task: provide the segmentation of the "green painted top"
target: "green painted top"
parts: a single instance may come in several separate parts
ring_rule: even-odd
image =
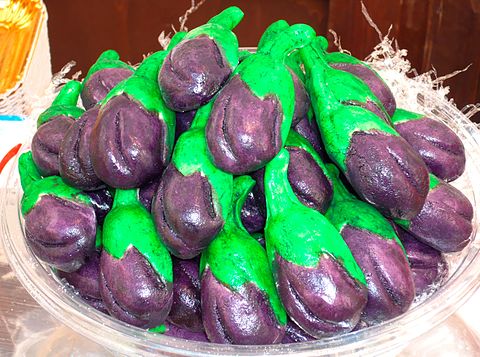
[[[277,253],[286,260],[297,265],[309,267],[316,267],[322,254],[329,255],[337,260],[353,278],[366,286],[366,281],[364,276],[348,247],[335,227],[319,212],[302,204],[295,195],[288,181],[287,172],[289,160],[289,152],[284,149],[265,167],[265,192],[267,207],[267,220],[265,230],[266,245],[270,262],[272,266]]]
[[[80,190],[66,185],[59,176],[51,176],[44,178],[42,178],[33,160],[31,151],[22,154],[19,159],[19,170],[21,183],[24,193],[21,204],[22,215],[27,215],[43,195],[50,195],[70,200],[74,202],[90,206],[91,204],[90,198]]]
[[[289,28],[290,26],[287,21],[286,21],[282,19],[277,21],[276,21],[269,25],[264,32],[261,37],[259,41],[257,46],[257,50],[260,49],[265,46],[266,43],[271,41],[282,32]]]
[[[235,6],[233,6],[224,10],[217,15],[210,19],[207,23],[192,30],[187,33],[185,40],[193,39],[200,36],[206,36],[214,40],[217,45],[224,54],[231,68],[236,68],[239,60],[238,55],[238,40],[236,36],[232,31],[240,22],[243,18],[244,14],[242,10]]]
[[[235,291],[247,284],[252,283],[265,294],[276,317],[280,324],[285,325],[287,321],[287,316],[276,289],[273,277],[270,269],[266,252],[258,242],[246,230],[241,221],[241,211],[248,194],[256,182],[249,176],[239,176],[234,181],[234,193],[233,206],[224,227],[203,253],[201,259],[200,269],[202,274],[207,266],[214,276],[226,286]]]
[[[224,221],[226,220],[229,211],[232,204],[233,184],[233,175],[225,172],[217,168],[209,158],[208,149],[205,134],[205,127],[214,101],[210,101],[209,103],[199,108],[196,113],[190,129],[185,132],[179,137],[175,146],[172,158],[172,163],[184,176],[188,176],[198,172],[207,178],[212,187],[212,193],[215,212],[220,212]],[[219,207],[217,202],[221,203]]]
[[[155,271],[168,282],[173,282],[172,260],[168,251],[163,244],[161,238],[156,231],[154,223],[151,216],[138,199],[138,189],[130,189],[128,190],[116,189],[113,206],[111,210],[106,216],[103,227],[103,247],[109,254],[118,259],[122,258],[130,247],[135,247],[149,262]]]
[[[327,151],[331,159],[345,172],[346,168],[346,157],[352,136],[356,132],[379,132],[396,136],[400,136],[392,127],[379,117],[370,111],[358,106],[342,105],[343,102],[360,98],[371,92],[368,88],[363,94],[365,84],[353,75],[347,72],[333,69],[329,67],[320,51],[312,46],[301,50],[307,74],[307,85],[318,126]]]
[[[120,60],[119,54],[114,50],[110,49],[105,51],[101,53],[97,60],[90,68],[84,80],[85,84],[93,74],[101,70],[111,68],[119,68],[128,69],[134,71],[133,67]]]
[[[295,49],[306,45],[314,38],[315,34],[314,30],[310,26],[298,24],[290,27],[268,42],[254,54],[245,59],[236,69],[233,74],[239,76],[256,96],[262,99],[268,96],[276,96],[281,104],[283,115],[281,127],[281,133],[282,143],[286,140],[290,129],[294,111],[295,99],[293,80],[291,75],[284,62],[287,55]]]
[[[37,127],[39,127],[43,124],[51,120],[53,117],[63,115],[76,119],[80,117],[85,111],[77,106],[78,98],[82,89],[82,84],[77,81],[71,80],[64,85],[61,89],[57,96],[52,103],[50,107],[40,114],[37,120]]]
[[[392,121],[395,125],[400,123],[414,120],[418,120],[426,117],[425,116],[425,115],[412,112],[403,109],[397,108],[394,113],[395,114],[391,117]]]
[[[168,52],[166,51],[159,51],[144,59],[133,75],[117,84],[107,95],[101,102],[101,107],[105,106],[107,102],[117,96],[124,94],[128,95],[130,99],[136,101],[148,111],[152,112],[158,115],[159,119],[165,122],[167,129],[167,136],[166,141],[169,148],[173,148],[176,120],[175,113],[166,106],[161,96],[157,78],[161,66]]]
[[[333,164],[327,165],[333,179],[334,193],[332,202],[326,213],[327,218],[337,229],[340,233],[347,226],[371,232],[384,239],[388,240],[393,239],[403,248],[402,244],[388,220],[376,209],[368,203],[359,200],[345,188],[339,177],[339,171]]]
[[[156,327],[148,329],[149,332],[164,334],[166,331],[166,326],[167,325],[163,324]]]
[[[434,175],[430,173],[429,174],[429,191],[427,195],[427,199],[431,191],[432,191],[438,187],[443,181]],[[411,224],[411,220],[399,219],[394,219],[394,222],[407,230],[409,229]]]
[[[239,62],[240,62],[252,55],[252,52],[251,52],[247,50],[239,50],[238,56],[239,58]]]

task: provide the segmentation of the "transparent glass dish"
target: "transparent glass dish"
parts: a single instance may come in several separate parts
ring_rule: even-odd
[[[478,214],[474,218],[474,227],[472,235],[472,243],[460,253],[449,255],[450,275],[447,281],[432,295],[422,301],[418,301],[406,314],[385,323],[358,331],[313,342],[284,345],[262,346],[239,346],[221,345],[188,341],[152,333],[128,325],[103,314],[90,307],[68,287],[59,280],[47,265],[37,260],[26,244],[24,237],[23,220],[20,213],[21,188],[20,188],[16,162],[9,174],[7,186],[17,188],[5,190],[0,198],[2,240],[7,258],[18,279],[37,302],[46,310],[63,323],[84,336],[113,351],[116,355],[217,356],[254,356],[267,354],[274,356],[287,355],[300,356],[353,355],[395,355],[404,348],[414,339],[430,330],[442,322],[459,308],[480,286],[480,243],[477,237],[478,223]],[[438,119],[445,122],[457,133],[464,143],[467,155],[467,164],[465,174],[453,184],[462,190],[472,203],[476,212],[480,212],[480,187],[477,183],[480,176],[480,132],[463,114],[450,104],[446,103],[439,108]]]

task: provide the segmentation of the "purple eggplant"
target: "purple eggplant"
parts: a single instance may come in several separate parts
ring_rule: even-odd
[[[222,230],[202,254],[201,263],[201,300],[203,324],[209,340],[215,343],[244,344],[268,344],[279,343],[283,338],[287,316],[278,296],[268,262],[266,252],[254,238],[248,234],[241,222],[240,212],[247,194],[255,182],[248,175],[234,179],[234,195],[233,206]]]
[[[114,206],[105,219],[102,239],[103,249],[100,261],[100,287],[102,297],[110,314],[123,321],[138,327],[149,328],[158,326],[165,321],[172,305],[173,295],[173,284],[172,262],[169,254],[155,230],[155,226],[149,213],[138,200],[138,189],[124,190],[117,189],[115,193]]]
[[[79,190],[68,186],[57,176],[51,176],[42,179],[33,161],[31,151],[21,155],[19,161],[19,168],[22,187],[24,191],[21,206],[25,222],[25,233],[27,243],[37,257],[59,270],[70,272],[77,270],[94,251],[97,231],[96,215],[88,196]]]
[[[69,185],[87,191],[97,190],[103,187],[104,183],[98,178],[94,171],[90,156],[89,148],[92,129],[96,121],[99,110],[99,106],[96,106],[86,112],[69,127],[63,138],[58,155],[59,167],[59,171],[61,178]]]
[[[173,303],[167,320],[172,324],[180,328],[185,330],[199,333],[204,331],[202,320],[200,292],[199,259],[185,260],[181,260],[177,258],[172,258],[173,264]]]
[[[472,205],[466,196],[461,193],[461,191],[430,174],[430,188],[424,205],[419,214],[414,217],[410,220],[395,220],[395,222],[412,234],[420,241],[443,253],[456,252],[462,250],[470,241],[473,228],[472,221],[474,213]]]
[[[119,60],[120,56],[115,50],[108,50],[103,52],[89,70],[83,82],[83,88],[81,94],[82,103],[87,110],[92,108],[104,99],[109,92],[119,83],[132,75],[134,70],[131,66]]]
[[[367,302],[367,290],[365,277],[346,244],[337,230],[320,212],[301,203],[295,194],[287,178],[289,155],[287,150],[282,149],[277,157],[265,167],[265,192],[267,203],[267,223],[265,228],[266,248],[280,297],[290,318],[309,334],[318,338],[351,331],[356,325]]]
[[[163,98],[170,109],[180,112],[195,110],[209,101],[225,83],[238,63],[238,41],[232,30],[236,27],[243,17],[243,13],[239,8],[232,6],[210,19],[205,25],[198,27],[187,33],[185,37],[167,56],[158,77],[159,84]]]
[[[400,227],[396,225],[394,227],[398,236],[402,242],[408,258],[412,272],[417,296],[430,292],[434,286],[438,286],[448,277],[448,264],[444,256],[437,250],[421,242]]]
[[[326,214],[327,218],[339,231],[366,277],[368,292],[368,302],[362,314],[362,320],[370,324],[380,323],[400,315],[408,310],[415,296],[415,289],[412,272],[403,247],[389,221],[385,218],[372,206],[359,200],[344,187],[339,177],[339,171],[333,164],[328,166],[334,187],[334,195],[332,203]]]
[[[314,30],[306,25],[297,24],[290,27],[259,48],[257,52],[246,59],[238,66],[229,81],[218,94],[215,100],[206,129],[206,134],[209,151],[215,165],[224,171],[238,175],[255,171],[261,168],[277,154],[284,144],[291,126],[294,112],[295,98],[294,86],[291,72],[285,64],[285,59],[292,50],[307,45],[314,35]]]
[[[418,153],[422,158],[431,172],[439,178],[448,182],[456,179],[464,172],[466,159],[464,146],[460,139],[448,126],[441,122],[428,117],[401,109],[397,109],[392,119],[396,129],[399,133]]]
[[[67,273],[67,272],[58,271],[59,277],[65,279],[69,284],[73,286],[80,295],[87,303],[101,312],[108,313],[101,296],[99,280],[100,278],[100,251],[95,251],[91,256],[86,259],[84,264],[79,269],[74,272]]]

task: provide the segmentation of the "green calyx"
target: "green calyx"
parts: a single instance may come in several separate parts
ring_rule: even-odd
[[[267,221],[265,229],[265,235],[268,255],[270,263],[273,267],[276,254],[280,255],[283,259],[298,265],[308,267],[316,267],[322,255],[326,254],[334,258],[344,267],[348,274],[362,284],[366,285],[365,278],[348,247],[335,227],[319,212],[302,204],[296,197],[289,183],[287,174],[289,159],[289,152],[283,148],[279,154],[265,167],[265,193],[267,205]]]
[[[397,125],[398,124],[409,121],[423,119],[421,118],[425,118],[425,115],[420,114],[408,111],[403,109],[397,108],[394,113],[394,114],[391,119],[392,119],[393,124]]]
[[[263,47],[243,61],[234,71],[233,75],[238,75],[256,96],[262,99],[268,96],[275,96],[279,101],[282,107],[283,117],[281,127],[281,135],[283,143],[286,140],[290,129],[294,111],[294,100],[295,96],[293,80],[291,74],[284,63],[286,57],[289,53],[297,48],[307,45],[315,35],[314,29],[306,25],[293,25],[269,41],[267,41]]]
[[[167,325],[163,324],[156,327],[148,329],[149,333],[150,332],[156,333],[163,334],[167,331],[166,326]]]
[[[157,233],[151,216],[138,199],[138,189],[133,189],[127,190],[117,189],[115,194],[114,203],[112,208],[105,218],[103,229],[103,246],[106,251],[116,259],[121,259],[130,247],[136,248],[145,258],[151,265],[158,275],[162,277],[168,282],[173,282],[172,260],[168,251],[163,244],[160,237]]]
[[[348,191],[339,178],[339,171],[333,164],[327,165],[333,179],[334,194],[332,202],[326,213],[326,217],[337,229],[340,233],[347,226],[371,232],[380,237],[387,240],[393,239],[403,248],[402,244],[388,220],[384,218],[380,212],[368,203],[359,200],[352,194]]]
[[[438,187],[443,181],[434,175],[430,173],[429,174],[429,191],[427,195],[427,199],[429,194]],[[411,220],[399,219],[394,219],[394,222],[403,228],[407,230],[409,230],[411,224]]]
[[[266,252],[262,247],[246,230],[241,221],[241,211],[248,194],[256,182],[248,176],[239,176],[234,181],[233,205],[224,227],[203,253],[201,259],[201,276],[207,267],[217,279],[235,292],[247,284],[253,283],[257,287],[265,294],[279,323],[285,325],[287,321],[287,316],[276,289],[272,274],[270,269]]]
[[[99,56],[97,60],[90,68],[84,80],[85,84],[93,74],[101,70],[111,68],[121,68],[128,69],[134,72],[133,67],[120,60],[119,54],[114,50],[109,50],[105,51]]]
[[[165,104],[160,93],[157,77],[167,53],[167,51],[159,51],[144,59],[133,75],[119,83],[111,90],[101,103],[102,108],[112,99],[117,96],[125,94],[131,99],[139,103],[144,109],[157,115],[161,121],[165,122],[167,129],[167,136],[166,141],[169,148],[173,148],[176,121],[174,112],[169,109]]]
[[[205,134],[205,128],[214,101],[212,101],[198,109],[190,129],[183,133],[177,140],[172,157],[172,163],[182,175],[188,176],[198,172],[207,178],[212,187],[212,194],[216,212],[220,212],[224,221],[226,220],[229,211],[232,203],[233,185],[233,175],[225,172],[217,168],[209,158],[208,149]],[[220,206],[216,205],[218,201]]]
[[[69,186],[64,183],[60,177],[56,176],[52,176],[44,178],[41,177],[33,160],[31,152],[29,151],[21,155],[19,159],[19,170],[21,183],[24,193],[21,204],[22,215],[27,215],[30,211],[41,198],[44,195],[49,195],[69,200],[81,204],[91,206],[90,198],[80,190]]]
[[[62,115],[76,119],[80,117],[84,113],[83,109],[77,107],[78,98],[82,89],[82,84],[77,81],[71,80],[64,85],[52,103],[50,107],[40,114],[37,120],[37,128],[43,124],[49,121],[54,117]]]
[[[236,36],[232,31],[240,22],[243,18],[244,14],[241,9],[235,6],[231,6],[209,20],[206,24],[196,28],[188,32],[185,37],[185,40],[193,39],[200,36],[206,36],[212,39],[222,51],[231,67],[234,68],[237,66],[239,60],[238,55],[238,40]]]
[[[329,156],[342,171],[346,171],[346,158],[352,137],[355,132],[379,132],[395,136],[400,136],[392,127],[379,117],[370,111],[359,106],[343,105],[344,102],[361,100],[373,95],[363,82],[350,73],[330,68],[318,48],[310,46],[301,50],[302,57],[304,61],[307,74],[307,80],[306,84],[310,97],[319,129]]]

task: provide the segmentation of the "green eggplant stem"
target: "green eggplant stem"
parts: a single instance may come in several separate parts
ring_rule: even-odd
[[[41,180],[41,176],[33,160],[31,150],[20,155],[19,160],[19,169],[21,184],[23,191],[26,192],[31,184],[36,181]]]
[[[310,26],[303,24],[296,24],[291,26],[287,29],[281,32],[271,40],[265,43],[263,47],[259,49],[258,53],[269,54],[276,58],[283,58],[294,50],[308,45],[316,36],[315,31]]]
[[[61,89],[57,96],[53,101],[51,106],[42,113],[39,116],[37,120],[37,127],[39,127],[53,118],[53,117],[62,115],[70,117],[76,119],[80,117],[84,112],[84,110],[76,106],[77,104],[78,98],[82,90],[83,86],[79,81],[71,80],[64,85]]]
[[[73,80],[68,82],[64,85],[59,93],[52,103],[52,105],[76,106],[77,104],[79,94],[82,89],[82,84],[77,81]]]
[[[267,43],[271,41],[283,31],[284,31],[290,27],[290,25],[284,20],[278,20],[267,27],[267,28],[262,35],[259,41],[257,48],[257,50],[261,49]]]
[[[210,19],[207,23],[216,24],[226,29],[233,30],[240,22],[243,19],[244,15],[243,11],[239,8],[235,6],[231,6]]]

